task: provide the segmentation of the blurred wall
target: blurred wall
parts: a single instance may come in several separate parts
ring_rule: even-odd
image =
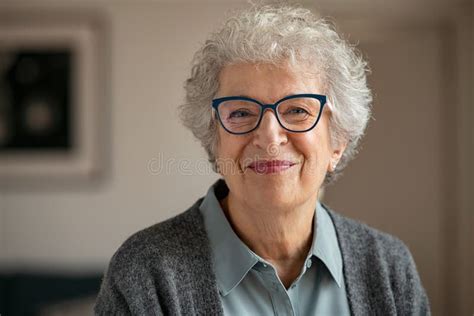
[[[444,229],[442,224],[445,207],[443,189],[443,146],[445,121],[442,117],[443,102],[442,85],[442,68],[441,39],[433,30],[384,34],[391,40],[380,38],[361,43],[361,47],[368,55],[373,71],[370,81],[375,93],[374,106],[374,119],[370,124],[359,156],[347,170],[340,182],[327,190],[327,200],[336,209],[349,216],[356,216],[373,226],[402,238],[414,254],[424,285],[428,290],[433,304],[437,304],[443,294],[442,259],[444,255]],[[427,52],[421,56],[420,51]]]
[[[108,85],[110,98],[107,107],[111,131],[109,160],[105,167],[108,171],[104,180],[100,185],[29,190],[15,189],[2,193],[2,203],[3,255],[6,263],[35,264],[45,265],[104,267],[113,252],[131,233],[183,210],[203,194],[217,176],[209,171],[204,175],[185,175],[178,173],[176,164],[155,176],[150,169],[150,162],[162,159],[188,160],[193,161],[205,159],[205,155],[189,133],[179,124],[176,108],[183,100],[183,83],[189,71],[189,64],[193,53],[214,24],[215,17],[222,13],[227,6],[202,8],[197,5],[148,4],[141,4],[97,5],[97,9],[103,12],[109,23],[108,39],[110,47]],[[54,5],[55,9],[81,6],[71,3],[67,5]],[[34,11],[49,7],[34,5]],[[17,6],[27,8],[32,6]]]
[[[104,13],[108,20],[109,62],[109,90],[110,150],[106,176],[99,185],[31,190],[11,189],[0,193],[0,260],[6,269],[19,266],[81,270],[102,270],[118,246],[133,232],[181,212],[202,195],[217,176],[208,170],[186,174],[179,173],[176,165],[155,175],[150,168],[150,162],[169,159],[205,162],[204,152],[177,120],[176,108],[183,100],[183,81],[187,78],[192,54],[216,24],[216,18],[239,3],[203,4],[140,2],[103,2],[88,5]],[[456,44],[453,39],[457,29],[428,15],[423,19],[394,17],[388,20],[368,14],[362,18],[354,18],[346,7],[343,13],[332,12],[329,4],[328,12],[336,16],[342,31],[354,42],[358,41],[373,70],[370,83],[374,90],[374,120],[371,121],[358,158],[351,164],[339,182],[326,190],[325,201],[336,210],[400,237],[411,248],[436,315],[451,309],[446,299],[450,290],[447,273],[450,266],[446,261],[451,246],[449,237],[457,227],[455,222],[448,225],[451,212],[456,213],[456,197],[453,189],[459,181],[450,170],[457,160],[447,153],[455,151],[456,128],[459,118],[447,109],[447,91],[456,83],[456,52],[446,49],[446,43]],[[34,0],[3,6],[37,10],[50,7]],[[70,1],[53,7],[75,8],[80,4]]]

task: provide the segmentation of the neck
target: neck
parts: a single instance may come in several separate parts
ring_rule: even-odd
[[[228,219],[236,233],[247,246],[258,255],[275,266],[282,281],[286,285],[290,285],[291,281],[298,276],[304,262],[311,246],[313,234],[313,217],[315,214],[315,207],[317,199],[317,195],[312,199],[290,209],[283,210],[270,206],[265,209],[253,207],[244,201],[238,199],[229,192],[229,195],[220,202]]]

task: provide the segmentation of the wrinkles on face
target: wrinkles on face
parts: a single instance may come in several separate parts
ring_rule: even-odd
[[[312,199],[318,192],[327,170],[331,154],[328,125],[328,115],[324,111],[316,128],[304,133],[289,132],[280,125],[273,111],[267,108],[257,129],[247,134],[239,135],[230,134],[219,125],[217,159],[220,172],[226,181],[232,194],[237,198],[245,202],[261,206],[271,204],[290,207],[294,204],[300,204]],[[217,97],[232,96],[245,96],[258,100],[263,103],[273,103],[289,95],[305,93],[324,94],[323,85],[317,76],[300,75],[286,66],[277,67],[273,65],[235,64],[226,67],[221,71],[219,79],[220,84]]]

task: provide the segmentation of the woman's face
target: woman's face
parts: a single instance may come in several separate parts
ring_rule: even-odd
[[[320,187],[323,182],[326,172],[332,170],[332,164],[338,161],[345,147],[332,148],[330,140],[329,125],[330,110],[326,106],[316,127],[306,133],[293,133],[281,128],[273,111],[267,109],[258,128],[248,134],[236,135],[227,133],[219,123],[217,153],[218,167],[226,182],[233,197],[247,205],[287,209],[316,199]],[[324,94],[323,85],[317,77],[293,70],[286,66],[278,67],[267,64],[253,64],[241,63],[224,67],[219,76],[219,89],[216,97],[233,96],[246,96],[260,101],[265,104],[273,103],[288,95],[307,93]]]

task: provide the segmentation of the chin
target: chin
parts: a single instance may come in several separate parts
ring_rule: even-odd
[[[275,204],[288,204],[292,201],[294,201],[295,196],[298,191],[296,184],[291,181],[291,179],[280,177],[272,176],[261,176],[257,179],[252,179],[247,187],[248,193],[253,196],[266,203]]]
[[[274,173],[270,174],[257,174],[252,171],[246,176],[245,183],[253,187],[253,190],[260,191],[279,192],[288,191],[290,186],[292,188],[296,185],[295,181],[295,175],[281,174]]]

